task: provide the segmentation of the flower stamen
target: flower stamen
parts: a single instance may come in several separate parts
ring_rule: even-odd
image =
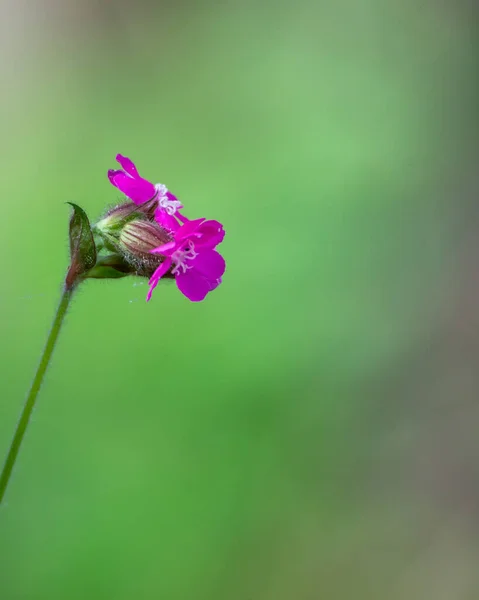
[[[158,200],[158,205],[165,210],[166,213],[171,216],[175,214],[178,209],[182,207],[181,201],[176,200],[172,200],[167,197],[168,189],[164,184],[159,183],[155,185],[156,196]]]
[[[180,269],[183,274],[188,270],[194,266],[192,265],[188,265],[185,261],[191,261],[195,259],[199,254],[194,250],[194,244],[190,241],[188,241],[187,245],[179,249],[171,255],[172,261],[176,264],[172,271],[172,275],[180,274]]]

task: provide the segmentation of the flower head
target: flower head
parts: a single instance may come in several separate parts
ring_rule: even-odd
[[[173,234],[174,238],[169,242],[152,250],[152,254],[161,255],[165,258],[155,271],[150,280],[150,289],[147,296],[148,301],[151,297],[152,292],[160,280],[171,268],[171,274],[175,276],[177,287],[186,297],[195,302],[203,300],[209,292],[216,288],[221,282],[221,278],[225,270],[225,259],[214,249],[224,238],[223,226],[219,222],[202,218],[185,222],[182,226],[177,226]]]
[[[122,168],[117,170],[108,170],[108,177],[110,182],[136,204],[140,205],[151,200],[155,200],[156,208],[155,219],[163,226],[171,230],[177,223],[174,215],[182,206],[181,202],[169,191],[165,185],[160,183],[154,184],[145,179],[140,176],[134,163],[128,158],[120,154],[115,157]]]
[[[95,234],[100,237],[102,250],[115,253],[100,260],[117,263],[117,257],[121,258],[122,274],[130,267],[132,274],[150,277],[150,287],[147,297],[147,302],[162,277],[175,278],[177,286],[183,294],[192,301],[200,301],[220,284],[225,268],[225,260],[215,249],[223,240],[225,234],[222,224],[217,221],[203,219],[189,220],[178,211],[183,207],[179,200],[162,184],[154,184],[141,177],[133,162],[119,153],[116,158],[122,168],[108,171],[109,181],[132,201],[124,203],[110,210],[94,227]]]

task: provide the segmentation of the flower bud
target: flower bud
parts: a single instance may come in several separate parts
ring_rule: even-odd
[[[115,262],[114,268],[120,273],[126,273],[149,277],[164,260],[164,256],[151,254],[151,250],[172,241],[172,235],[154,219],[157,206],[156,200],[150,200],[138,206],[130,202],[119,205],[112,209],[94,225],[94,233],[97,239],[97,246],[101,249],[103,260],[107,259],[105,253],[111,252],[108,258],[119,256],[126,264],[128,269],[119,269]],[[103,277],[107,265],[102,264],[99,273]],[[172,275],[166,273],[167,277]]]
[[[123,203],[109,210],[101,220],[96,223],[95,229],[101,233],[109,234],[121,230],[127,223],[137,219],[144,219],[153,220],[157,204],[155,200],[151,200],[141,205],[136,205],[130,202]]]
[[[151,250],[171,241],[171,235],[162,227],[154,221],[150,221],[143,219],[138,219],[126,223],[120,231],[115,243],[116,251],[133,267],[136,274],[149,277],[164,259],[163,255],[154,255],[150,253]]]

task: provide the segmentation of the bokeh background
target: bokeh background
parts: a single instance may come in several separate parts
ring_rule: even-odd
[[[187,206],[189,216],[218,218],[228,232],[222,248],[229,266],[222,285],[201,304],[191,304],[170,284],[161,285],[147,306],[145,282],[132,279],[84,284],[74,300],[0,513],[0,598],[4,600],[83,599],[156,600],[474,599],[479,597],[479,340],[478,81],[478,4],[465,0],[316,0],[206,1],[2,0],[0,13],[1,131],[0,455],[5,455],[53,316],[68,261],[68,200],[81,205],[93,220],[120,197],[105,177],[118,151],[134,159],[144,177],[165,183]]]

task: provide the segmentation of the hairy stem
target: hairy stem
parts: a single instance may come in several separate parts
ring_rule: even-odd
[[[37,396],[43,381],[45,373],[50,362],[73,292],[73,286],[67,286],[64,291],[59,304],[41,359],[29,392],[12,441],[10,447],[7,457],[0,476],[0,504],[2,503],[18,454],[23,439],[36,401]]]

